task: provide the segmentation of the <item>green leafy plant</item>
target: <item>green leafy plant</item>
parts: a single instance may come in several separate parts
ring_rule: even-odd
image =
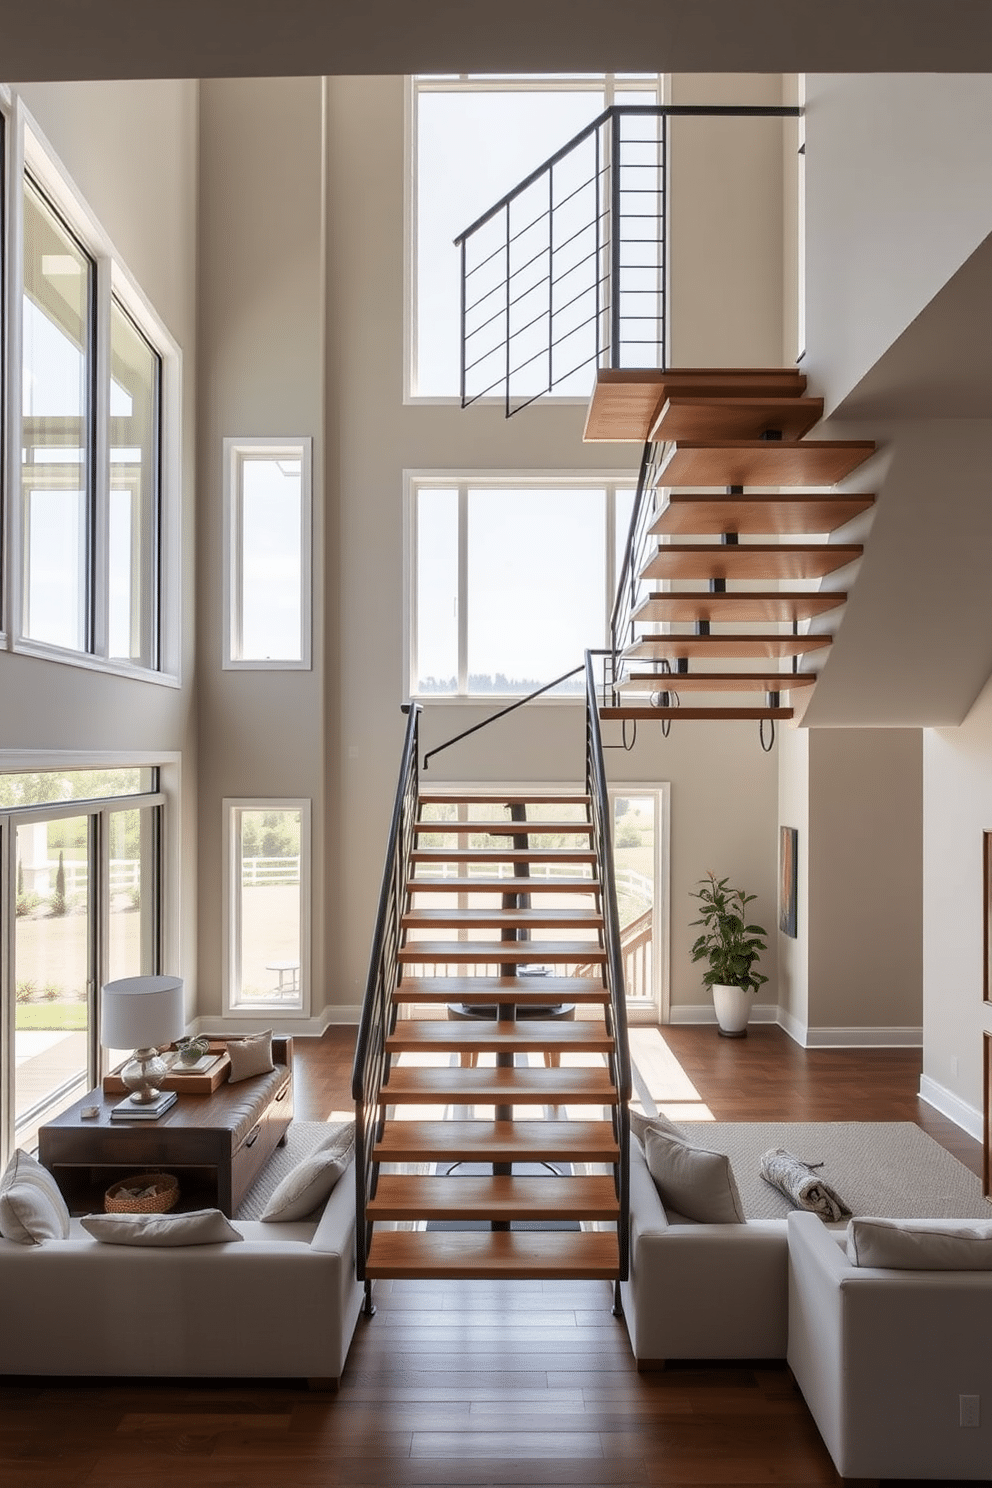
[[[692,961],[708,960],[709,968],[702,977],[706,985],[739,986],[746,990],[755,990],[769,979],[754,968],[760,954],[766,947],[767,931],[759,925],[747,923],[747,905],[757,897],[737,888],[730,888],[728,878],[718,880],[711,871],[699,882],[700,888],[690,891],[690,896],[700,901],[700,918],[690,923],[694,926],[704,926],[703,930],[692,946]]]

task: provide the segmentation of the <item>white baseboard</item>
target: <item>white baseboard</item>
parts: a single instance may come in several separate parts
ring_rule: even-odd
[[[716,1025],[717,1019],[712,1004],[683,1004],[670,1007],[669,1022],[673,1025]],[[749,1023],[774,1023],[778,1021],[778,1009],[775,1005],[763,1004],[753,1004],[750,1012]]]
[[[886,1047],[922,1047],[923,1032],[921,1027],[806,1027],[804,1048],[863,1048]]]
[[[919,1093],[921,1099],[952,1121],[969,1135],[979,1141],[983,1140],[983,1113],[926,1075],[921,1075]]]
[[[190,1033],[209,1033],[221,1039],[229,1035],[251,1034],[271,1025],[276,1033],[284,1036],[319,1037],[332,1025],[357,1025],[361,1015],[361,1006],[346,1005],[327,1008],[311,1018],[287,1015],[274,1008],[247,1015],[242,1012],[227,1015],[205,1014],[194,1020],[190,1027]]]

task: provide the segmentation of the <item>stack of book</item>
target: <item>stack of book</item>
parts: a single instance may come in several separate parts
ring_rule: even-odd
[[[111,1120],[156,1120],[178,1100],[174,1091],[161,1091],[154,1101],[143,1103],[135,1103],[129,1096],[111,1110]]]

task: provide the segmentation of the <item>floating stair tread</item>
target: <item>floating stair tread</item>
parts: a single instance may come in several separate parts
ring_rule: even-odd
[[[572,805],[587,807],[590,799],[587,794],[533,793],[522,794],[514,792],[465,793],[455,790],[444,792],[421,791],[418,798],[421,804],[455,804],[472,805],[485,804],[508,805],[553,805],[557,806]]]
[[[387,1082],[382,1088],[382,1099],[390,1104],[473,1105],[513,1104],[538,1105],[592,1104],[597,1106],[616,1104],[619,1098],[607,1068],[519,1068],[505,1069],[489,1067],[414,1068],[400,1065],[392,1068]]]
[[[591,849],[553,848],[538,848],[518,849],[493,845],[485,847],[461,848],[431,848],[415,847],[410,854],[410,861],[415,864],[428,863],[539,863],[596,864],[596,852]]]
[[[393,1003],[430,1002],[462,1002],[476,1005],[502,1002],[508,1004],[550,1006],[562,1001],[600,1003],[609,1002],[609,992],[600,978],[580,977],[525,976],[514,977],[405,977],[393,993]]]
[[[870,508],[875,500],[874,495],[803,495],[799,494],[722,496],[672,492],[650,528],[651,535],[671,534],[700,535],[730,533],[757,535],[832,532]]]
[[[725,708],[715,707],[660,707],[633,705],[605,707],[600,710],[601,719],[608,721],[630,720],[639,721],[672,719],[682,721],[728,721],[791,720],[795,711],[788,707]]]
[[[605,950],[594,941],[523,941],[467,940],[463,941],[412,941],[399,948],[398,959],[401,963],[414,962],[489,963],[576,962],[589,963],[606,961]]]
[[[492,1052],[496,1053],[549,1051],[611,1053],[615,1044],[602,1022],[594,1020],[530,1019],[521,1021],[422,1019],[418,1020],[398,1020],[394,1030],[385,1040],[388,1053],[415,1052]]]
[[[657,673],[632,673],[621,685],[621,692],[635,691],[642,693],[650,691],[701,692],[772,691],[787,692],[793,689],[813,686],[819,678],[817,673],[770,672],[756,673]]]
[[[600,880],[589,877],[559,877],[520,875],[515,876],[487,878],[467,876],[431,877],[418,876],[408,880],[407,886],[410,893],[455,893],[512,895],[543,893],[593,895],[600,892]]]
[[[373,1151],[373,1162],[464,1161],[505,1162],[568,1161],[615,1163],[620,1158],[610,1121],[509,1121],[417,1121],[386,1121],[382,1136]]]
[[[732,580],[778,580],[789,581],[822,577],[839,569],[861,557],[864,549],[858,544],[704,544],[687,543],[660,547],[640,572],[641,580],[690,580],[712,578]]]
[[[740,397],[753,396],[798,397],[805,391],[806,377],[794,368],[774,369],[720,369],[700,368],[678,369],[605,369],[598,369],[583,436],[585,441],[635,440],[643,445],[667,400],[674,396]]]
[[[801,397],[695,397],[676,395],[668,397],[647,437],[653,441],[758,439],[768,431],[780,431],[784,437],[794,440],[802,438],[822,419],[824,399]]]
[[[674,445],[659,467],[657,485],[675,486],[781,485],[792,486],[834,484],[847,476],[875,452],[873,441],[785,441],[739,441],[681,442]]]
[[[613,1232],[511,1232],[490,1233],[374,1232],[365,1271],[370,1279],[613,1279],[619,1275],[618,1240]]]
[[[682,623],[703,620],[713,623],[753,623],[801,620],[827,613],[846,604],[847,592],[822,590],[805,592],[765,591],[711,593],[706,591],[688,592],[653,592],[635,608],[632,617],[634,621],[669,621]]]
[[[401,924],[408,929],[430,928],[437,929],[471,927],[485,929],[521,928],[554,928],[585,927],[596,930],[602,927],[603,915],[595,908],[458,908],[445,904],[435,909],[415,908],[404,913]]]
[[[698,636],[671,636],[645,637],[624,650],[623,657],[627,661],[687,658],[752,658],[799,655],[828,647],[834,641],[831,634],[788,635],[784,634],[758,634],[733,636],[712,634]]]
[[[490,1177],[389,1175],[381,1175],[374,1198],[366,1206],[369,1220],[410,1220],[425,1218],[448,1220],[526,1219],[531,1220],[582,1219],[616,1221],[619,1208],[612,1176],[523,1177],[499,1175]]]
[[[566,820],[514,822],[510,820],[500,821],[469,821],[418,821],[415,825],[415,831],[419,834],[435,833],[445,835],[468,835],[475,834],[497,836],[578,834],[588,836],[592,830],[590,821]]]

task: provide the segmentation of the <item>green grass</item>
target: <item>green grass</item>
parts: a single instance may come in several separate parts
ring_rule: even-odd
[[[60,1031],[81,1030],[86,1028],[88,1011],[85,1001],[16,1004],[16,1030],[45,1030]]]

